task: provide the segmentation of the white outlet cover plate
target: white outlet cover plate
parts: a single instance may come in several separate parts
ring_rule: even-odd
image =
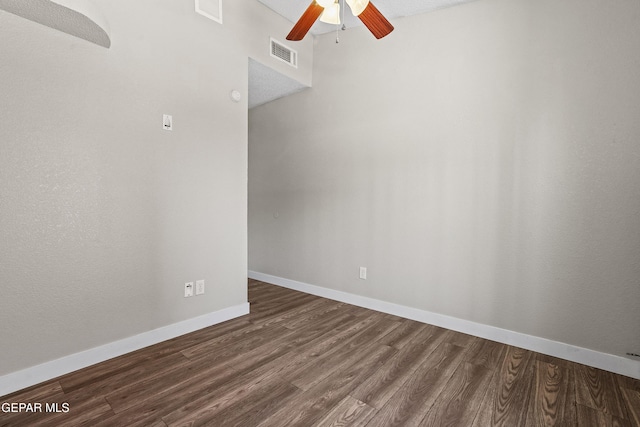
[[[197,280],[196,283],[196,295],[201,295],[205,293],[205,281],[203,280]]]

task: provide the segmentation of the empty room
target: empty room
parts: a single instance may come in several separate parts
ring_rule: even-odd
[[[0,426],[370,426],[640,426],[640,1],[631,0],[0,0]]]

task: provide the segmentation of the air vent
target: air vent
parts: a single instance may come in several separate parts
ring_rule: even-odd
[[[218,23],[222,24],[222,0],[195,0],[195,11],[200,14]]]
[[[285,62],[294,67],[297,68],[297,52],[284,45],[271,37],[270,42],[270,55],[273,57]]]

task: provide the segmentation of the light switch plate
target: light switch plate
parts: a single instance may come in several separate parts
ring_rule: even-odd
[[[164,114],[163,117],[163,129],[166,130],[171,131],[173,128],[173,123],[172,116],[167,114]]]
[[[194,294],[194,283],[192,282],[186,282],[184,286],[184,297],[192,297]]]

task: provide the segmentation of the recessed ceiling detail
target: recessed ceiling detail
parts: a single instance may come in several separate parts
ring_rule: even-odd
[[[13,14],[63,32],[99,45],[109,49],[111,43],[108,23],[98,9],[88,0],[0,0],[0,8]]]

